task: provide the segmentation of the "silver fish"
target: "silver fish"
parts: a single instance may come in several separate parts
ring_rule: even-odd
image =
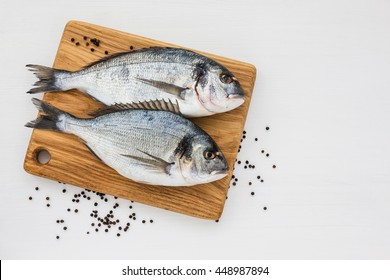
[[[224,156],[217,145],[209,135],[190,121],[175,113],[164,111],[162,107],[177,107],[171,103],[167,105],[164,101],[151,101],[158,110],[126,109],[113,107],[113,112],[105,112],[93,119],[79,119],[52,106],[34,97],[33,102],[40,112],[45,113],[37,119],[26,124],[27,127],[57,131],[77,135],[97,157],[120,174],[135,181],[153,185],[174,186],[188,186],[215,181],[225,177],[228,171],[228,165]]]
[[[124,53],[115,54],[89,64],[79,71],[71,72],[32,64],[26,65],[39,79],[28,93],[35,93],[47,91],[65,91],[71,89],[77,89],[91,96],[106,105],[134,103],[153,100],[170,100],[174,103],[178,103],[183,115],[189,117],[200,117],[228,111],[240,106],[244,101],[244,92],[238,80],[227,68],[213,60],[191,51],[177,48],[152,47]]]

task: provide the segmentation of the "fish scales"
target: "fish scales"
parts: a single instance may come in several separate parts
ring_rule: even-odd
[[[187,186],[214,181],[222,178],[227,175],[228,166],[224,156],[217,145],[207,133],[190,121],[177,114],[162,110],[152,110],[128,109],[104,114],[93,119],[80,119],[70,115],[38,99],[32,99],[35,105],[44,115],[26,125],[33,128],[53,130],[78,136],[99,159],[122,175],[133,180],[147,184],[169,186]]]
[[[153,154],[165,155],[161,158],[168,161],[169,159],[168,151],[172,151],[186,134],[194,133],[189,128],[187,124],[180,123],[179,116],[172,114],[160,114],[153,111],[135,111],[131,113],[123,111],[107,115],[94,119],[72,119],[68,121],[66,131],[76,135],[85,140],[89,145],[93,146],[105,145],[107,149],[111,146],[116,150],[118,155],[123,154],[131,153],[141,157],[147,158],[147,156],[137,150],[149,151]],[[94,144],[95,135],[104,135],[99,144]],[[137,143],[137,146],[133,145],[127,143]],[[164,141],[160,141],[163,136]]]
[[[154,47],[125,53],[117,54],[102,59],[84,67],[78,71],[72,72],[36,65],[27,65],[39,79],[34,88],[27,92],[34,93],[45,91],[63,91],[76,88],[107,105],[122,103],[130,103],[154,100],[169,100],[174,103],[178,103],[184,116],[193,117],[206,116],[231,110],[239,106],[244,102],[245,96],[242,88],[239,82],[229,70],[221,64],[204,56],[191,51],[177,48]]]

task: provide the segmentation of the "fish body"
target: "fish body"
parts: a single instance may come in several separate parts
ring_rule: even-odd
[[[34,85],[38,86],[30,90],[29,93],[48,91],[63,91],[71,89],[77,89],[89,95],[107,105],[133,103],[154,100],[168,100],[179,104],[182,114],[188,117],[200,117],[228,111],[240,106],[244,101],[245,97],[240,83],[226,67],[209,58],[191,51],[177,48],[152,47],[124,53],[116,54],[102,59],[91,64],[76,72],[72,72],[36,65],[27,65],[37,76],[40,80]]]
[[[97,157],[120,174],[135,181],[147,184],[169,186],[188,186],[214,181],[225,177],[229,168],[224,156],[216,144],[208,134],[190,121],[175,113],[159,110],[125,110],[104,114],[93,119],[79,119],[37,99],[32,99],[35,105],[44,115],[26,125],[33,128],[54,130],[78,136]]]

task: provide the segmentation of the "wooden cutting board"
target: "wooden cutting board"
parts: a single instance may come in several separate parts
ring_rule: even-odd
[[[225,201],[248,110],[255,81],[256,73],[255,67],[246,63],[218,56],[196,51],[225,65],[239,80],[244,90],[246,97],[245,103],[233,111],[208,117],[191,119],[198,125],[206,131],[217,143],[226,157],[230,168],[228,176],[216,182],[189,187],[165,187],[140,184],[121,176],[117,172],[96,159],[81,141],[75,136],[51,131],[33,130],[25,158],[24,167],[26,171],[32,174],[81,187],[173,211],[197,217],[216,220],[221,216]],[[87,23],[75,21],[70,21],[66,26],[63,33],[53,67],[72,71],[77,70],[91,62],[114,53],[154,46],[165,46],[178,47],[175,45],[154,40]],[[104,106],[76,89],[64,92],[58,93],[45,93],[44,100],[57,107],[78,117],[87,118],[90,113]],[[51,156],[50,161],[45,164],[38,163],[37,154],[43,150],[47,150]],[[100,40],[98,47],[90,40],[95,38]]]

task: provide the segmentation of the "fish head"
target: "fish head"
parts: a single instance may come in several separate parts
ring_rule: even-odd
[[[197,91],[199,100],[205,109],[213,113],[220,113],[232,110],[243,104],[245,100],[244,92],[237,78],[227,69],[221,65],[216,65],[205,71],[203,76],[199,77],[196,89]]]
[[[219,180],[227,175],[229,168],[226,159],[217,145],[208,135],[199,135],[201,136],[196,136],[189,139],[185,150],[180,158],[180,162],[181,172],[186,181],[194,183],[205,183]]]

